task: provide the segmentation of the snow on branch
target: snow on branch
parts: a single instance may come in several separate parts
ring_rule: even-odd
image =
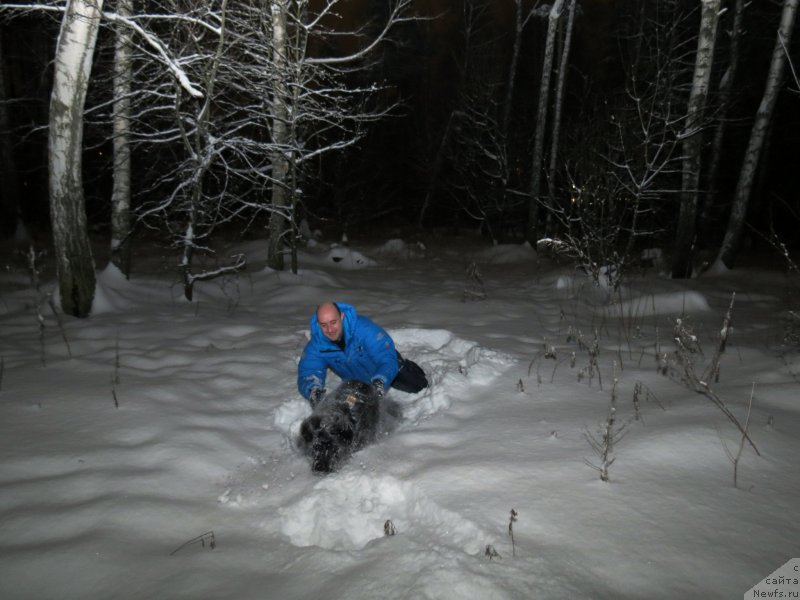
[[[245,268],[247,263],[246,256],[243,254],[239,254],[232,257],[235,263],[212,270],[194,274],[190,273],[186,275],[191,284],[197,281],[204,281],[214,279],[220,276],[234,274]]]
[[[169,54],[167,46],[155,36],[148,32],[132,19],[127,17],[123,17],[113,12],[103,12],[104,18],[112,22],[117,22],[122,23],[132,29],[144,39],[151,48],[153,48],[173,74],[184,90],[193,97],[198,98],[203,98],[204,94],[191,83],[187,74],[175,61]],[[213,27],[206,25],[214,31]],[[218,29],[216,33],[220,33]]]
[[[4,10],[22,12],[40,11],[57,12],[64,12],[66,7],[64,2],[33,3],[21,4],[15,3],[0,3],[0,11]]]
[[[379,35],[363,48],[349,55],[338,57],[314,58],[307,58],[305,62],[311,65],[331,65],[344,64],[356,61],[366,56],[373,50],[387,37],[390,30],[397,24],[411,21],[418,20],[418,17],[405,17],[401,16],[402,12],[406,10],[410,5],[410,0],[401,0],[396,4]],[[329,0],[328,4],[322,12],[327,13],[335,2]],[[316,25],[320,18],[312,21],[311,26]],[[306,26],[306,30],[311,30],[310,26]]]
[[[181,68],[171,56],[165,43],[139,25],[134,18],[121,16],[115,12],[105,11],[102,17],[108,21],[116,23],[122,23],[137,33],[153,48],[173,74],[180,84],[192,97],[199,98],[205,97],[203,92],[193,85],[185,71]],[[11,3],[0,3],[0,11],[5,10],[23,12],[39,11],[62,12],[66,9],[66,3],[57,2],[23,4]],[[199,19],[182,15],[151,15],[155,18],[162,19],[177,19],[186,20],[204,27],[217,35],[221,35],[221,29]],[[137,19],[143,16],[139,15]]]

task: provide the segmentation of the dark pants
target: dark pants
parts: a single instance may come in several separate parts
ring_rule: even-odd
[[[398,373],[391,385],[391,387],[407,393],[417,393],[428,386],[428,382],[425,374],[421,367],[412,361],[404,358],[397,352],[399,368]]]

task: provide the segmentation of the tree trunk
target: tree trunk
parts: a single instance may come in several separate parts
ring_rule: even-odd
[[[784,0],[781,20],[773,52],[764,93],[755,118],[736,189],[726,232],[721,245],[718,258],[727,268],[733,268],[741,240],[741,236],[756,172],[763,149],[779,91],[782,83],[786,58],[786,49],[790,47],[799,0]]]
[[[555,94],[552,132],[548,182],[549,201],[551,208],[555,200],[558,151],[562,110],[563,106],[567,71],[576,10],[577,0],[569,0],[568,14],[563,49],[558,68],[558,76]],[[550,231],[552,227],[552,211],[547,215],[547,230]]]
[[[89,242],[86,219],[82,175],[83,113],[102,7],[102,0],[71,0],[67,5],[57,42],[53,86],[50,105],[49,140],[49,187],[52,230],[62,308],[65,313],[78,317],[86,317],[90,313],[96,285],[93,259]]]
[[[515,0],[515,17],[514,40],[512,51],[511,63],[509,69],[508,80],[503,108],[503,114],[501,124],[502,135],[501,139],[506,141],[507,145],[509,125],[517,74],[520,49],[522,40],[523,25],[522,12],[522,0]]]
[[[289,195],[287,176],[289,172],[288,156],[290,140],[289,135],[289,92],[286,85],[288,62],[287,53],[288,49],[286,28],[288,7],[287,0],[276,0],[272,5],[272,25],[274,61],[277,73],[272,105],[273,122],[272,127],[272,135],[275,148],[272,154],[272,204],[269,224],[268,267],[278,270],[284,270],[283,238],[286,232],[286,215],[288,207]]]
[[[17,228],[20,204],[20,192],[18,174],[14,157],[13,141],[11,135],[11,119],[9,114],[7,101],[9,100],[6,84],[6,74],[5,57],[3,51],[3,32],[0,28],[0,165],[3,175],[0,179],[0,239],[13,236]]]
[[[454,111],[450,111],[438,144],[437,150],[435,154],[429,176],[426,181],[424,198],[422,204],[417,221],[417,228],[422,229],[426,213],[432,203],[434,195],[436,192],[436,186],[444,161],[445,151],[450,140],[450,135],[452,126],[454,119]]]
[[[727,118],[730,107],[731,97],[739,62],[739,51],[742,29],[744,5],[745,0],[735,0],[734,8],[733,23],[730,34],[729,65],[719,85],[719,108],[717,114],[717,124],[711,146],[708,171],[708,191],[702,205],[699,223],[701,227],[707,227],[710,219],[718,191],[718,177],[723,149],[723,141],[727,126]]]
[[[204,77],[205,91],[204,99],[195,119],[195,128],[192,141],[187,138],[185,143],[193,161],[192,186],[183,242],[184,248],[181,269],[184,280],[184,296],[189,301],[193,301],[193,286],[196,281],[205,277],[201,274],[195,274],[192,269],[192,261],[197,244],[197,237],[203,238],[206,232],[200,227],[204,214],[204,191],[206,176],[214,160],[215,152],[211,151],[214,145],[210,133],[213,116],[212,109],[219,65],[225,49],[226,23],[228,0],[222,0],[219,10],[219,36],[215,52]]]
[[[113,184],[111,200],[111,260],[128,279],[130,276],[131,248],[130,236],[131,228],[130,204],[131,200],[130,104],[132,69],[132,37],[130,29],[124,24],[118,23],[116,33],[115,59],[114,70],[113,149],[114,153]],[[133,0],[117,0],[117,13],[122,17],[130,17],[133,11]]]
[[[684,131],[682,175],[682,188],[680,209],[672,262],[672,278],[689,278],[692,273],[692,255],[696,237],[697,217],[703,142],[703,120],[712,67],[721,0],[702,0],[701,17],[693,80],[688,105]]]
[[[541,182],[544,142],[546,130],[550,88],[550,81],[552,69],[556,34],[564,0],[555,0],[549,13],[548,22],[548,27],[539,96],[531,175],[531,186],[529,204],[528,229],[526,237],[530,244],[535,247],[539,233],[538,221],[539,217],[539,199],[541,188]]]

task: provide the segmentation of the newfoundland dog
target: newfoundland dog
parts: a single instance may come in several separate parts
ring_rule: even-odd
[[[356,451],[375,440],[379,431],[384,430],[381,426],[381,402],[388,403],[377,396],[371,385],[358,381],[345,381],[335,391],[324,396],[316,406],[312,414],[301,423],[298,445],[311,460],[312,471],[319,473],[328,473],[336,470]]]

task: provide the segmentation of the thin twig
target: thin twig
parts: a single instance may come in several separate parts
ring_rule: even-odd
[[[508,533],[511,539],[512,545],[512,556],[515,557],[515,542],[513,529],[513,525],[517,520],[518,513],[513,507],[510,512],[510,518],[508,528]]]
[[[736,295],[733,291],[728,309],[724,318],[722,327],[719,333],[719,342],[707,375],[704,379],[708,380],[712,380],[716,383],[719,383],[720,369],[720,362],[721,356],[725,351],[730,331],[732,312]]]
[[[213,530],[204,533],[187,541],[171,552],[170,556],[174,555],[184,548],[190,545],[199,543],[203,547],[208,543],[211,549],[216,548],[216,542]]]
[[[48,304],[56,318],[62,338],[64,342],[68,352],[68,356],[72,358],[71,348],[68,340],[66,334],[64,326],[60,316],[56,309],[53,299],[51,294],[48,294],[47,297]]]
[[[748,409],[744,427],[745,432],[742,436],[736,457],[733,459],[734,467],[734,487],[738,487],[738,467],[745,443],[745,438],[749,425],[754,394],[755,382],[752,385],[751,392],[748,405]]]
[[[116,392],[116,384],[114,376],[112,374],[111,381],[111,387],[112,397],[114,401],[115,408],[119,409],[119,404]]]
[[[115,385],[120,383],[119,373],[120,367],[119,341],[119,330],[117,329],[115,341],[115,358],[114,369],[113,382]]]

